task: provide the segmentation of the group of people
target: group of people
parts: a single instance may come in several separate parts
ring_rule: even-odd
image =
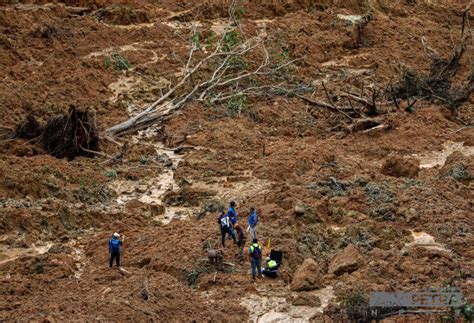
[[[231,237],[235,243],[242,247],[245,245],[245,233],[243,228],[237,221],[237,214],[235,209],[236,205],[234,201],[231,201],[227,212],[222,211],[218,219],[218,224],[220,225],[221,233],[221,239],[222,247],[225,247],[225,241],[228,234]],[[254,207],[250,207],[250,213],[248,219],[248,226],[247,231],[250,231],[250,236],[252,240],[257,238],[256,228],[259,220],[256,212]]]
[[[262,263],[263,249],[257,238],[257,226],[259,222],[258,216],[254,207],[251,206],[247,222],[248,225],[246,230],[237,220],[236,203],[231,200],[227,212],[222,211],[218,219],[218,223],[220,227],[221,235],[221,244],[224,249],[227,237],[230,237],[239,248],[239,257],[243,262],[244,256],[244,249],[246,242],[246,232],[249,232],[252,243],[249,247],[248,251],[249,261],[251,265],[252,277],[255,283],[257,276],[274,278],[278,276],[278,268],[279,264],[273,259],[269,258],[266,259],[266,268],[262,271]],[[115,259],[116,266],[120,267],[121,248],[123,241],[119,233],[114,233],[109,242],[109,254],[110,252],[109,266],[112,267]]]
[[[239,256],[242,261],[244,257],[244,248],[246,241],[246,231],[248,231],[252,242],[248,250],[249,260],[251,265],[252,277],[255,283],[257,274],[262,277],[266,276],[274,278],[278,276],[278,265],[276,261],[269,258],[267,258],[267,265],[264,271],[262,268],[262,261],[263,249],[257,238],[257,226],[259,222],[258,216],[254,207],[251,206],[247,222],[248,223],[247,230],[244,230],[241,224],[237,222],[236,203],[232,200],[227,211],[228,212],[222,211],[218,219],[218,223],[220,227],[221,235],[221,242],[223,249],[225,246],[225,242],[228,236],[230,236],[239,249]]]

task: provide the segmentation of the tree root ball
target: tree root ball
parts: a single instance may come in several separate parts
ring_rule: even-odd
[[[96,125],[94,115],[87,109],[83,111],[78,110],[75,106],[71,106],[68,113],[58,115],[50,118],[43,127],[33,116],[29,115],[26,120],[17,126],[16,131],[16,137],[33,141],[43,146],[46,151],[53,156],[59,158],[65,158],[71,160],[78,156],[83,156],[90,157],[94,155],[93,151],[99,151],[99,136]]]

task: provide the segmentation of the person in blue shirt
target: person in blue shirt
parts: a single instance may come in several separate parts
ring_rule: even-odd
[[[112,269],[114,258],[116,262],[116,267],[119,268],[120,266],[120,259],[122,240],[120,240],[120,236],[118,233],[114,233],[112,237],[109,241],[109,251],[110,255],[109,266]]]
[[[233,201],[231,201],[228,209],[228,213],[227,213],[231,221],[232,227],[234,227],[237,221],[237,214],[235,209],[236,203]]]
[[[250,210],[250,214],[248,220],[249,228],[250,232],[251,240],[257,239],[256,227],[258,223],[259,219],[254,207],[251,207]]]
[[[237,244],[237,242],[236,237],[231,225],[231,221],[229,215],[223,211],[222,211],[218,219],[218,224],[220,225],[221,233],[221,239],[222,247],[225,247],[225,243],[226,237],[227,234],[231,236],[235,244]]]

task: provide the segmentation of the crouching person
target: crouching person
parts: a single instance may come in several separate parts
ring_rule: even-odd
[[[266,277],[273,278],[277,278],[278,276],[278,267],[279,267],[276,261],[269,258],[267,258],[266,261],[266,267],[263,271],[263,275]]]

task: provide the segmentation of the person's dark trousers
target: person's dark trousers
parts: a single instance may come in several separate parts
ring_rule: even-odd
[[[226,234],[229,234],[232,238],[235,243],[237,243],[236,237],[234,232],[232,228],[227,226],[225,227],[221,227],[221,234],[222,242],[222,246],[225,247],[225,242]]]
[[[277,270],[273,270],[266,268],[268,269],[263,270],[263,274],[267,277],[272,278],[277,278],[278,276],[278,272]]]
[[[112,268],[114,259],[115,259],[117,268],[118,267],[120,267],[120,252],[118,251],[112,251],[109,262],[109,267]]]

